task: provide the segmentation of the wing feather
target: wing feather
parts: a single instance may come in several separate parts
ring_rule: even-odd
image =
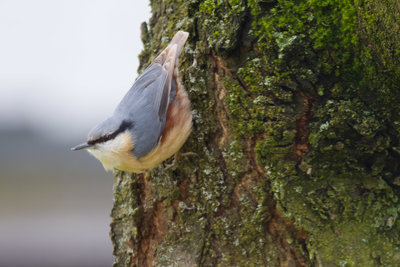
[[[152,64],[145,70],[125,96],[114,112],[114,116],[118,117],[122,121],[130,121],[134,124],[131,133],[134,144],[134,154],[139,158],[148,154],[157,144],[165,125],[166,113],[168,106],[169,91],[172,86],[168,80],[168,72],[159,64]]]

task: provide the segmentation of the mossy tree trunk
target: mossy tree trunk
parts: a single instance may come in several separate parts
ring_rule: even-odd
[[[347,0],[204,0],[153,0],[151,21],[142,27],[142,37],[145,47],[140,57],[142,70],[164,48],[176,31],[181,29],[191,33],[181,60],[181,72],[192,103],[195,128],[181,152],[195,152],[198,156],[180,158],[176,167],[166,171],[160,166],[146,174],[115,173],[113,218],[111,233],[116,258],[115,266],[394,266],[400,266],[400,224],[399,220],[400,166],[400,66],[399,1]]]

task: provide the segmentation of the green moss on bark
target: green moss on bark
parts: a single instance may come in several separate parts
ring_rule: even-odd
[[[324,266],[395,266],[400,264],[399,219],[400,161],[400,94],[399,87],[400,67],[399,4],[394,0],[387,1],[281,0],[216,1],[177,0],[159,1],[152,0],[153,15],[148,26],[142,26],[145,49],[140,56],[142,70],[166,44],[177,30],[190,31],[190,38],[181,61],[181,72],[192,103],[195,129],[182,150],[196,152],[198,157],[181,159],[177,167],[165,172],[161,166],[147,174],[145,186],[117,175],[115,197],[113,238],[118,262],[141,263],[135,256],[149,237],[156,241],[156,250],[140,257],[151,257],[152,262],[161,266],[199,265],[204,266],[302,266],[320,264]],[[145,223],[164,222],[167,228],[154,233],[147,229]],[[162,210],[155,209],[155,203],[161,203]]]
[[[289,88],[297,95],[303,95],[314,102],[307,129],[291,128],[298,134],[300,130],[308,135],[309,148],[302,158],[289,162],[292,147],[283,147],[283,137],[294,124],[283,121],[284,128],[280,128],[282,118],[278,119],[268,137],[258,144],[259,160],[271,174],[276,199],[285,215],[295,220],[297,226],[303,228],[308,232],[307,247],[311,258],[320,263],[347,266],[373,266],[377,265],[392,266],[399,264],[399,243],[397,237],[399,230],[398,213],[400,209],[398,202],[399,187],[393,183],[399,174],[399,155],[394,151],[399,139],[397,128],[399,88],[398,57],[393,57],[400,46],[397,33],[398,5],[393,1],[383,3],[343,1],[279,1],[267,16],[256,21],[257,36],[266,42],[259,47],[275,47],[274,60],[280,73],[267,73],[275,78],[284,75],[294,86]]]

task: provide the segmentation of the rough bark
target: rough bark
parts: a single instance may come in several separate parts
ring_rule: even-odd
[[[165,171],[163,166],[141,175],[115,172],[114,205],[112,212],[111,236],[114,246],[115,266],[400,266],[399,219],[400,163],[400,67],[399,2],[395,0],[381,1],[320,0],[316,1],[232,0],[175,0],[153,1],[150,25],[142,25],[142,37],[145,47],[140,57],[142,70],[164,48],[177,30],[182,29],[191,33],[182,57],[180,69],[192,103],[194,118],[194,130],[181,152],[196,152],[197,156],[180,158],[176,167]]]

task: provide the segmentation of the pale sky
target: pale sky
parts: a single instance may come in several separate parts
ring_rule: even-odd
[[[81,136],[83,141],[91,128],[111,114],[114,109],[137,77],[138,55],[143,47],[140,38],[140,23],[149,20],[150,14],[149,1],[139,0],[0,0],[0,128],[11,128],[26,125],[42,133],[47,133],[55,138],[74,139]]]

